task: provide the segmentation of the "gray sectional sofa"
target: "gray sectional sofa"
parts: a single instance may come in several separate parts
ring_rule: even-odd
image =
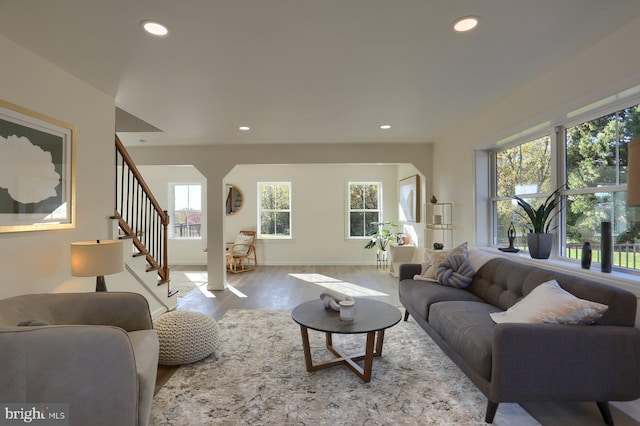
[[[607,401],[626,401],[640,398],[640,330],[634,327],[637,299],[633,294],[624,290],[592,281],[535,267],[500,256],[489,256],[476,249],[468,253],[476,272],[470,285],[463,289],[445,286],[438,283],[413,279],[422,272],[420,264],[403,264],[399,271],[399,297],[406,310],[404,320],[410,315],[488,398],[485,421],[491,424],[500,402],[559,401],[596,401],[606,424],[614,424]],[[604,314],[592,325],[575,325],[540,323],[494,323],[490,313],[506,311],[539,285],[554,278],[563,289],[580,298],[600,303],[608,306]]]
[[[94,293],[38,294],[23,295],[0,300],[0,362],[2,369],[0,376],[0,401],[7,403],[51,403],[68,404],[70,425],[113,426],[143,426],[148,424],[157,373],[159,344],[157,334],[154,330],[147,300],[138,293],[99,292]]]

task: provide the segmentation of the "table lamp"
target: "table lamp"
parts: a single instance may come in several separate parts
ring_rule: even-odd
[[[71,265],[72,275],[79,277],[96,276],[96,292],[107,291],[105,282],[104,275],[112,274],[123,271],[125,266],[123,244],[121,240],[97,240],[93,241],[83,241],[71,243]]]

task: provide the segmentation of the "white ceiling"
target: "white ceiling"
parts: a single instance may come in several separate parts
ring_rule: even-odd
[[[144,138],[149,145],[252,143],[313,143],[434,142],[489,105],[640,15],[640,0],[184,0],[0,0],[0,33],[115,98],[117,107],[164,131],[160,133],[119,133],[126,145],[137,144]],[[467,14],[481,17],[480,27],[465,35],[452,32],[452,21]],[[156,19],[169,26],[170,36],[158,39],[142,33],[141,20]],[[380,124],[392,124],[391,130],[379,130]],[[252,126],[249,132],[238,131],[240,125]]]

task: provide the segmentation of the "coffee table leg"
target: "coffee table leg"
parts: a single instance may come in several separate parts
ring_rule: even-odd
[[[376,348],[375,355],[376,357],[380,357],[382,355],[382,351],[384,338],[384,330],[379,330],[378,333],[376,344]]]
[[[313,371],[311,354],[307,327],[300,325],[302,340],[304,354],[305,358],[306,370],[309,372]]]
[[[366,347],[363,372],[360,378],[366,383],[370,382],[371,378],[372,370],[374,355],[374,343],[376,339],[376,332],[367,332]]]

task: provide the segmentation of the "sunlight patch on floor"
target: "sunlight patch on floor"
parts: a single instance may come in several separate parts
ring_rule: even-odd
[[[241,298],[245,298],[249,297],[231,285],[227,283],[227,287],[226,288],[230,290],[232,293]]]
[[[320,274],[291,273],[290,276],[331,290],[339,292],[346,295],[354,297],[375,296],[388,296],[388,294],[374,290],[352,283],[347,282]]]
[[[184,274],[187,278],[189,280],[194,283],[196,287],[205,297],[210,298],[214,298],[216,297],[212,292],[207,289],[208,276],[208,272],[185,272]]]

